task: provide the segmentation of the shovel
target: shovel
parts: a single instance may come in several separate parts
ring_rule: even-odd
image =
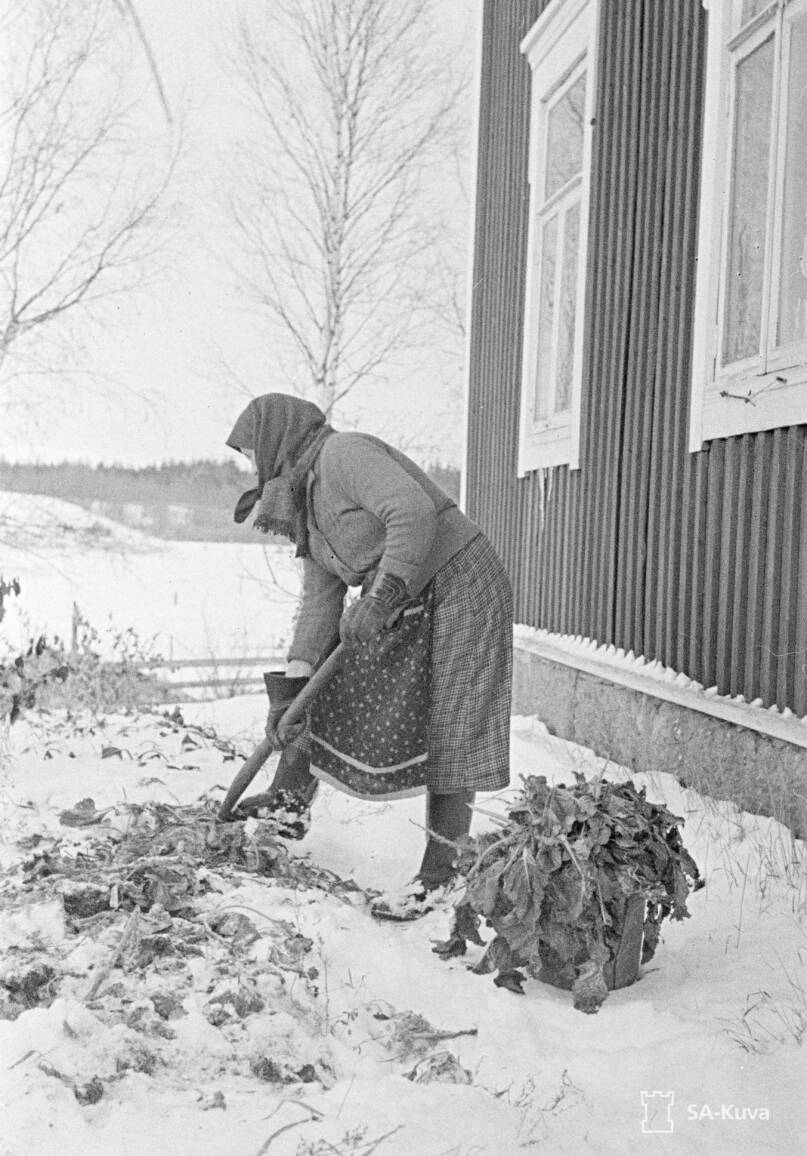
[[[331,679],[339,663],[343,650],[343,645],[340,642],[289,705],[282,716],[278,728],[278,736],[282,739],[285,732],[297,723],[302,720],[309,705]],[[230,820],[234,809],[242,795],[275,748],[271,740],[265,737],[246,760],[234,778],[219,809],[219,820],[224,821]]]

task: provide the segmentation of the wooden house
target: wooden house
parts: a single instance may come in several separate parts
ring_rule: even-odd
[[[511,573],[517,605],[515,711],[538,714],[552,730],[632,767],[665,771],[744,806],[780,816],[803,833],[807,820],[807,402],[807,0],[485,0],[482,7],[469,358],[466,508],[490,535]]]

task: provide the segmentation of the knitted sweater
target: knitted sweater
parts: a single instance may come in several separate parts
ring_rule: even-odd
[[[403,579],[411,597],[417,595],[440,568],[481,531],[425,473],[403,454],[370,435],[338,432],[327,439],[308,477],[308,524],[310,556],[303,560],[303,587],[288,658],[315,663],[336,637],[347,587],[361,585],[377,568]]]

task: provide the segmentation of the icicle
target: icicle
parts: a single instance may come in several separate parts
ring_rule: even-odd
[[[545,518],[547,506],[551,498],[552,489],[553,469],[550,467],[539,467],[536,472],[537,473],[538,493],[538,511],[539,517],[538,528],[539,536],[543,535],[545,524]]]

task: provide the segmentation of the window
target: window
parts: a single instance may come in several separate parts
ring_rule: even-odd
[[[552,0],[520,46],[531,67],[530,155],[529,160],[530,207],[520,426],[519,476],[533,469],[565,463],[578,467],[579,422],[591,139],[595,85],[596,0]]]
[[[702,0],[709,11],[709,28],[694,343],[690,450],[700,450],[705,440],[807,421],[807,73],[807,0]]]

